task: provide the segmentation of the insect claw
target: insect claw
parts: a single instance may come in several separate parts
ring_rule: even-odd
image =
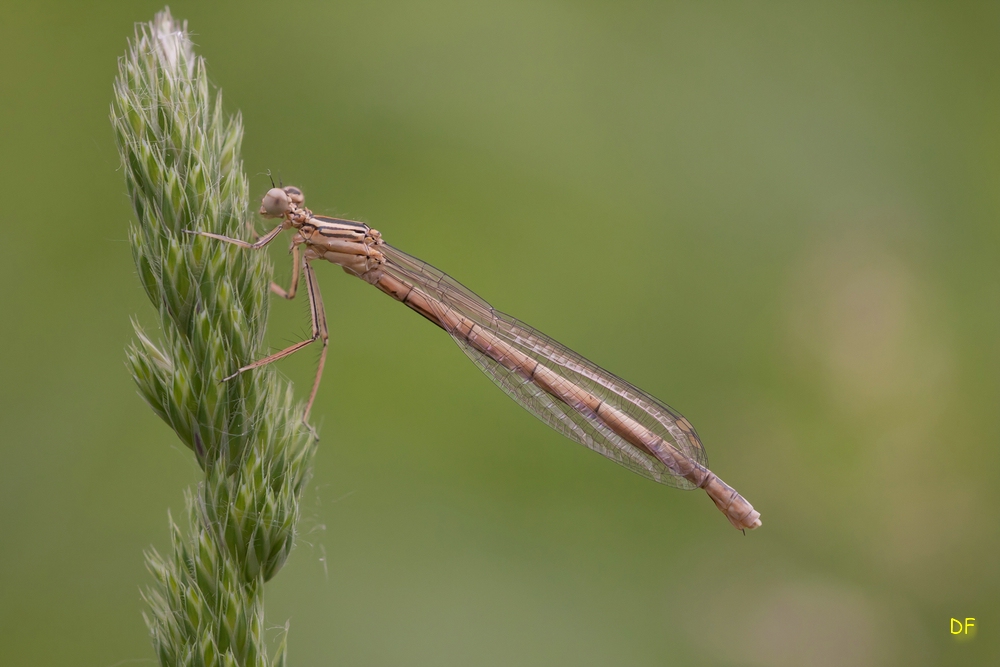
[[[243,369],[239,370],[235,373],[227,377],[223,378],[219,381],[220,384],[224,383],[236,377],[241,374],[243,371]]]
[[[318,442],[320,439],[318,433],[314,427],[307,421],[304,418],[302,421],[303,424],[309,432],[313,439]]]

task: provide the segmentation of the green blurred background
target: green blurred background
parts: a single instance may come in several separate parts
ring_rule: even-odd
[[[289,620],[292,665],[998,665],[1000,335],[1000,9],[996,3],[836,3],[308,2],[175,2],[227,103],[245,119],[244,158],[255,198],[268,188],[266,169],[303,188],[315,211],[365,220],[395,245],[444,269],[492,302],[670,403],[698,426],[715,470],[761,510],[764,527],[744,536],[733,530],[705,496],[655,485],[558,436],[504,397],[438,329],[335,267],[318,267],[333,336],[332,355],[315,409],[324,435],[295,553],[267,593],[269,623],[276,628]],[[0,123],[7,234],[0,248],[0,494],[0,664],[111,666],[154,662],[142,620],[143,549],[167,544],[167,510],[181,511],[183,490],[199,478],[192,456],[139,399],[123,363],[132,317],[155,322],[134,271],[125,233],[132,217],[108,120],[112,81],[135,22],[151,20],[160,3],[134,2],[24,2],[3,9]],[[273,304],[270,344],[284,345],[309,331],[305,301]],[[319,350],[309,350],[280,365],[305,396]],[[949,635],[949,618],[976,617],[979,634],[962,642]],[[273,249],[281,278],[290,270],[282,247]]]

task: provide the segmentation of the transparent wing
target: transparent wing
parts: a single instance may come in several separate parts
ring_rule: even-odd
[[[662,402],[514,318],[494,309],[485,301],[446,274],[388,244],[379,246],[387,260],[382,269],[402,282],[414,286],[427,295],[442,326],[457,313],[557,374],[562,379],[593,394],[612,407],[624,412],[688,457],[708,468],[707,456],[697,433],[686,419]],[[526,377],[472,346],[462,335],[448,331],[463,350],[490,379],[519,404],[558,432],[639,474],[659,482],[684,489],[695,488],[691,482],[675,474],[655,456],[625,440],[609,428],[595,413],[580,405],[572,406],[557,399]]]

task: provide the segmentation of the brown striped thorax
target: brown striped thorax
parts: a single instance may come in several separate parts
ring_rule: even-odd
[[[317,215],[304,206],[304,196],[300,189],[293,186],[286,186],[282,188],[272,188],[263,198],[260,213],[263,217],[284,219],[286,228],[292,228],[297,231],[292,240],[292,248],[304,244],[306,260],[324,259],[340,266],[347,272],[373,284],[378,281],[385,258],[376,247],[384,244],[380,232],[360,222]]]

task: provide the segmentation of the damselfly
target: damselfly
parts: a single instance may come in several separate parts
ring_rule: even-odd
[[[297,187],[272,188],[263,199],[260,213],[267,218],[281,218],[279,225],[253,243],[209,233],[202,235],[251,249],[262,249],[286,229],[292,229],[293,274],[287,291],[272,283],[272,291],[289,300],[296,295],[300,272],[304,273],[311,316],[312,337],[240,368],[225,380],[285,357],[318,340],[322,343],[321,357],[303,418],[307,418],[318,389],[327,354],[328,332],[322,300],[311,261],[323,258],[371,284],[445,330],[488,377],[525,409],[559,432],[635,472],[656,481],[683,489],[703,488],[736,529],[760,527],[760,514],[739,494],[708,469],[706,452],[693,426],[669,406],[516,319],[491,307],[487,302],[439,270],[385,243],[379,232],[364,223],[316,215],[304,206],[304,196]]]

